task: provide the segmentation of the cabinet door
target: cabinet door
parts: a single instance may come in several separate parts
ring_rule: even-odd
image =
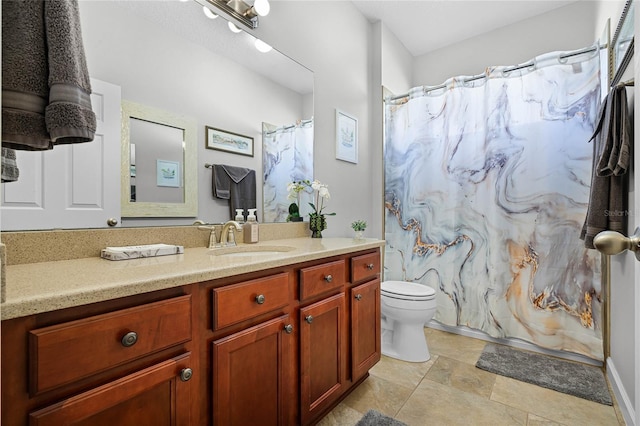
[[[213,425],[236,425],[240,426],[253,425],[286,425],[290,423],[291,405],[290,392],[292,385],[292,369],[293,331],[289,314],[279,317],[213,342]]]
[[[380,280],[376,279],[350,289],[351,298],[351,362],[353,381],[355,381],[361,377],[374,365],[380,360],[381,354],[381,330],[380,307]]]
[[[115,381],[34,412],[29,415],[29,425],[34,426],[87,425],[85,426],[137,426],[141,425],[168,426],[187,426],[191,424],[190,412],[191,386],[190,354],[188,353],[145,369]]]
[[[344,323],[345,301],[344,292],[300,309],[300,341],[301,383],[301,419],[303,424],[308,424],[318,413],[322,411],[340,395],[346,379],[345,333],[346,329]]]

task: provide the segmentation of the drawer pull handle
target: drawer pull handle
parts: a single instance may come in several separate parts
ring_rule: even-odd
[[[374,268],[374,264],[372,263],[368,264],[366,266],[368,270],[373,270]]]
[[[289,324],[288,324],[284,326],[284,330],[287,334],[291,334],[293,331],[293,325]]]
[[[327,283],[331,283],[333,279],[332,275],[328,275],[324,277],[324,279]]]
[[[121,342],[124,347],[130,347],[134,345],[137,341],[138,338],[137,333],[132,331],[127,333],[122,337]]]
[[[359,301],[362,299],[362,295],[360,294],[356,294],[355,297],[356,300]]]
[[[184,382],[188,381],[192,378],[193,372],[191,368],[185,368],[181,370],[180,375],[180,380]]]
[[[255,299],[256,303],[259,304],[264,304],[264,303],[266,299],[264,295],[261,294],[255,297]]]
[[[305,319],[310,325],[313,321],[313,316],[309,315],[310,316],[306,316]]]

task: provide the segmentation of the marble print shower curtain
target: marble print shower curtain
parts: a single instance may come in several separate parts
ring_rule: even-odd
[[[280,127],[274,131],[263,133],[263,222],[285,222],[288,215],[288,208],[292,200],[288,200],[287,184],[292,181],[313,180],[313,120],[308,120],[299,124]],[[309,209],[307,204],[312,198],[301,200],[301,217]],[[303,192],[303,197],[308,197]]]
[[[558,60],[557,52],[534,58],[535,66],[510,71],[513,67],[489,67],[485,77],[470,81],[468,76],[449,79],[441,89],[426,91],[424,86],[412,89],[407,97],[385,102],[385,225],[386,241],[384,278],[422,283],[436,289],[438,309],[434,319],[449,326],[466,326],[486,332],[493,337],[521,339],[549,349],[578,353],[602,361],[602,305],[600,259],[598,252],[587,250],[579,237],[589,198],[592,146],[588,143],[601,100],[598,52]]]

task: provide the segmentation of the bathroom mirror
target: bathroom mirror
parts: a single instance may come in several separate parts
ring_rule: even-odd
[[[88,224],[79,218],[80,213],[74,209],[64,212],[65,223],[61,223],[52,215],[44,213],[42,223],[27,218],[10,229],[3,217],[2,230],[24,230],[90,228],[107,225],[107,219],[123,217],[116,225],[126,227],[192,225],[195,219],[211,222],[227,220],[229,208],[226,201],[212,198],[212,172],[204,164],[226,164],[254,169],[257,177],[257,199],[258,215],[262,213],[262,122],[289,123],[313,117],[313,72],[277,50],[277,46],[266,54],[258,52],[254,45],[254,38],[245,32],[235,34],[230,31],[222,15],[212,21],[204,16],[202,6],[194,1],[79,1],[79,6],[84,48],[91,77],[114,86],[120,91],[116,108],[119,112],[120,98],[179,116],[191,117],[196,121],[195,142],[196,164],[183,171],[195,173],[197,210],[181,216],[169,202],[158,211],[154,204],[130,202],[129,193],[112,188],[96,190],[97,180],[92,176],[81,180],[89,187],[86,192],[100,200],[117,197],[117,213],[101,214],[101,219]],[[205,148],[205,126],[222,129],[254,138],[256,151],[253,158]],[[131,169],[122,170],[121,159],[115,159],[104,174],[118,177],[126,182],[125,191],[129,183]],[[27,162],[23,161],[21,171],[26,185],[30,176],[38,183],[38,175],[29,171]],[[74,149],[97,149],[98,144],[79,144]],[[118,120],[115,131],[119,150],[121,125]],[[92,161],[82,163],[84,168],[97,173]],[[61,150],[53,150],[48,154],[60,156]],[[118,204],[124,196],[123,208]],[[83,207],[88,203],[83,196]],[[130,165],[130,155],[125,160]]]
[[[195,217],[197,213],[197,171],[196,122],[191,118],[177,115],[169,112],[128,101],[122,101],[121,189],[121,205],[122,217]]]

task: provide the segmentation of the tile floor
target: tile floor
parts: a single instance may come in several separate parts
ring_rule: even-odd
[[[322,426],[354,426],[366,411],[373,409],[399,420],[410,426],[447,425],[625,425],[624,420],[617,406],[611,407],[476,369],[475,364],[487,342],[425,327],[425,332],[432,357],[427,363],[410,363],[383,356],[380,362],[371,369],[369,377],[318,424]]]

